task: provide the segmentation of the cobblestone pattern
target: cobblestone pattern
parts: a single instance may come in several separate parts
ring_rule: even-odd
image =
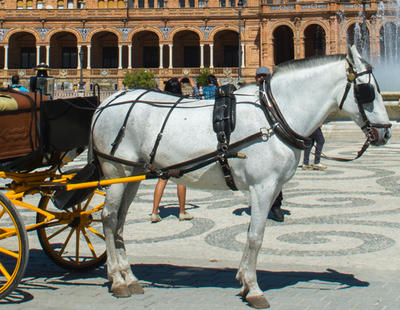
[[[326,171],[298,171],[290,183],[285,186],[283,208],[286,214],[284,224],[268,220],[263,245],[260,251],[258,266],[259,284],[274,309],[399,309],[400,273],[398,266],[400,255],[399,158],[400,145],[395,138],[391,144],[379,148],[371,147],[363,157],[354,162],[344,163],[322,161],[329,166]],[[171,181],[167,186],[160,210],[162,221],[151,225],[149,218],[155,181],[144,181],[137,198],[131,207],[126,223],[124,236],[133,271],[145,288],[145,294],[119,299],[112,297],[109,292],[105,266],[86,273],[73,273],[59,268],[44,255],[34,233],[30,233],[30,259],[26,274],[18,290],[0,303],[6,309],[42,310],[53,309],[167,309],[248,309],[248,305],[236,295],[240,286],[235,276],[245,240],[250,211],[246,193],[187,189],[187,210],[196,217],[193,221],[178,222],[178,209],[175,186]],[[327,134],[324,152],[330,155],[352,157],[362,145],[361,140],[343,142]],[[29,222],[34,216],[31,211],[20,210],[25,221]],[[79,166],[85,159],[71,164]],[[36,197],[31,197],[28,202],[35,203]]]

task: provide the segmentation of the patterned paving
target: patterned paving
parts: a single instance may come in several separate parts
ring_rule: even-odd
[[[284,224],[268,220],[258,264],[260,286],[264,289],[273,309],[346,309],[396,309],[400,302],[396,289],[400,288],[398,265],[400,254],[400,208],[398,203],[400,195],[400,168],[398,164],[400,142],[396,135],[389,145],[381,147],[370,147],[363,157],[353,162],[346,163],[322,160],[329,168],[325,171],[303,171],[299,168],[294,178],[284,188],[283,208],[286,214]],[[250,211],[246,193],[188,189],[187,196],[187,210],[196,217],[191,221],[179,222],[177,218],[178,210],[175,185],[169,181],[160,207],[161,223],[151,224],[149,218],[155,181],[144,181],[137,198],[130,209],[124,232],[127,250],[134,270],[146,288],[146,295],[118,301],[108,296],[104,269],[97,270],[84,277],[66,275],[44,257],[35,236],[31,234],[31,265],[21,292],[32,296],[32,301],[22,298],[22,305],[10,304],[8,309],[32,309],[46,304],[43,297],[55,295],[49,285],[63,294],[78,294],[82,300],[87,300],[90,296],[98,299],[84,309],[100,309],[98,305],[117,304],[119,308],[148,309],[246,309],[247,305],[234,295],[239,285],[234,278],[245,240]],[[357,138],[352,141],[342,141],[340,136],[327,126],[325,153],[334,156],[352,157],[360,148],[363,141]],[[34,217],[30,211],[21,210],[24,220],[28,222]],[[86,296],[80,296],[78,291],[91,289]],[[42,264],[44,259],[49,266],[48,275]],[[72,165],[79,166],[85,161],[83,157]],[[207,301],[211,295],[215,302]],[[94,283],[90,287],[86,280]],[[47,306],[42,309],[53,309]]]

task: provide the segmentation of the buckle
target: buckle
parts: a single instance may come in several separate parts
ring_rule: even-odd
[[[273,132],[273,129],[271,128],[262,127],[261,129],[260,127],[260,132],[262,136],[263,141],[268,141],[269,137],[270,137],[272,132]]]

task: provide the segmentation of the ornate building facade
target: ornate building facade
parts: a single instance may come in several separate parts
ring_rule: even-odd
[[[384,22],[390,22],[390,13],[386,13],[387,19],[380,18],[378,2],[372,1],[362,3],[350,0],[331,1],[258,0],[194,0],[2,0],[0,11],[0,81],[7,84],[13,74],[19,74],[25,84],[35,72],[33,68],[40,63],[47,63],[51,69],[50,75],[56,77],[56,88],[71,88],[82,79],[88,85],[98,83],[104,89],[121,88],[123,78],[127,71],[146,69],[152,71],[160,83],[168,78],[189,75],[194,77],[204,68],[209,68],[221,81],[235,81],[239,75],[252,82],[256,68],[261,65],[269,67],[291,59],[298,59],[314,55],[345,53],[347,44],[353,42],[363,20],[361,13],[365,10],[366,16],[364,27],[368,34],[366,46],[371,60],[378,59],[383,52],[382,39]]]

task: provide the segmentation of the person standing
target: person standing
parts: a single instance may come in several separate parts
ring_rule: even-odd
[[[207,79],[208,85],[203,87],[203,93],[204,99],[215,99],[215,97],[218,91],[219,85],[217,80],[215,76],[210,74]]]
[[[11,88],[16,89],[22,92],[28,92],[28,89],[24,87],[21,85],[20,84],[20,80],[19,75],[13,75],[11,81],[12,83]]]
[[[275,200],[272,205],[268,218],[278,222],[283,222],[284,220],[284,214],[281,208],[282,205],[283,195],[281,190],[280,192]],[[271,73],[269,69],[267,67],[261,66],[256,70],[256,74],[255,77],[257,85],[259,85],[263,79],[268,79],[271,77]]]
[[[154,191],[153,204],[153,208],[151,216],[151,222],[154,223],[160,222],[162,219],[159,215],[159,206],[163,193],[168,181],[168,179],[159,178],[156,186]],[[185,206],[186,196],[186,187],[183,185],[177,184],[177,193],[179,205],[179,221],[189,220],[193,219],[193,216],[186,212]],[[172,78],[165,83],[164,91],[168,92],[172,94],[182,95],[182,79]],[[195,93],[196,91],[193,86],[193,92]],[[190,83],[191,79],[188,80]]]
[[[323,170],[327,169],[327,166],[322,165],[320,162],[321,155],[324,143],[325,143],[325,139],[322,132],[321,128],[321,124],[309,137],[312,141],[310,147],[304,150],[304,156],[303,161],[302,170]],[[311,150],[314,144],[314,141],[316,145],[315,147],[314,162],[313,166],[309,165],[309,159]]]

